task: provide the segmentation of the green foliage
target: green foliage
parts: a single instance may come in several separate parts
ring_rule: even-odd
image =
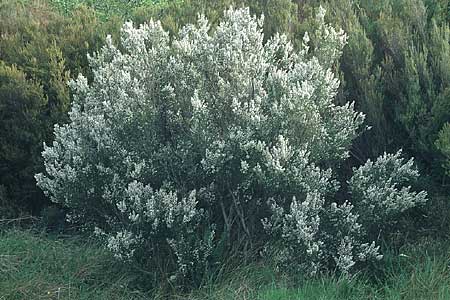
[[[39,207],[39,192],[35,187],[35,181],[30,175],[41,168],[42,161],[39,157],[45,127],[44,118],[47,101],[42,88],[39,84],[31,80],[27,80],[25,74],[14,66],[9,66],[0,60],[0,180],[2,188],[1,199],[2,208],[16,209],[25,206]]]
[[[213,28],[217,25],[225,9],[232,5],[237,8],[242,7],[249,7],[252,14],[259,15],[263,14],[265,18],[264,27],[265,38],[273,36],[276,32],[289,34],[295,23],[296,6],[289,0],[262,0],[257,1],[247,0],[222,0],[218,1],[198,0],[186,0],[180,1],[174,0],[172,1],[167,1],[163,4],[155,5],[145,5],[137,8],[132,16],[133,21],[139,24],[150,21],[150,19],[160,20],[164,28],[169,31],[171,35],[177,35],[180,29],[187,24],[196,22],[198,15],[202,14],[206,16]]]
[[[54,7],[63,14],[68,15],[72,14],[81,6],[90,7],[100,19],[105,20],[119,16],[125,18],[129,17],[135,8],[142,6],[161,6],[173,1],[171,0],[105,0],[101,1],[93,0],[48,0],[49,4]]]
[[[122,19],[131,19],[140,24],[156,18],[175,38],[183,25],[195,22],[199,13],[205,14],[211,22],[211,31],[215,30],[225,8],[231,5],[238,7],[249,6],[253,14],[264,14],[264,41],[278,32],[285,32],[296,49],[302,48],[304,31],[310,32],[310,55],[320,52],[320,37],[314,34],[319,25],[315,16],[321,3],[330,13],[325,17],[329,22],[343,28],[348,33],[348,42],[339,61],[331,61],[333,70],[340,75],[341,85],[334,102],[342,106],[349,100],[354,100],[356,109],[365,113],[367,123],[371,128],[356,139],[350,150],[351,159],[346,167],[336,170],[336,177],[349,178],[352,166],[358,165],[387,151],[394,152],[403,147],[405,154],[416,156],[420,167],[430,178],[421,185],[436,189],[441,194],[434,198],[448,200],[448,190],[440,184],[448,184],[450,173],[450,124],[450,52],[449,39],[450,4],[445,0],[382,0],[378,1],[362,0],[341,1],[337,0],[308,1],[300,0],[216,0],[130,1],[112,0],[104,1],[82,0],[5,0],[0,3],[0,140],[0,215],[13,215],[21,211],[38,213],[48,201],[35,186],[34,173],[43,171],[42,160],[39,155],[44,141],[50,143],[53,138],[53,125],[68,122],[67,112],[71,101],[66,82],[82,72],[91,83],[94,77],[88,65],[87,54],[98,52],[105,41],[106,33],[111,33],[113,41],[118,42]],[[434,202],[439,211],[420,212],[414,216],[422,228],[432,224],[445,224],[446,206]],[[346,183],[332,199],[342,205],[348,197]],[[59,216],[51,208],[43,211],[50,228]],[[239,208],[235,210],[234,229],[230,236],[241,234],[244,228],[239,228]],[[208,212],[212,215],[221,215],[222,209],[218,207]],[[320,161],[321,166],[336,166],[330,161]],[[418,215],[427,214],[427,223],[422,223]],[[171,154],[167,147],[158,159]],[[345,206],[337,206],[339,214],[345,213]],[[224,245],[230,242],[225,234],[221,239]],[[195,170],[196,164],[187,164],[186,169]],[[323,218],[334,218],[333,214],[324,214]],[[228,220],[219,225],[225,227]],[[211,231],[203,232],[206,237]]]
[[[366,114],[366,122],[371,128],[355,140],[351,150],[351,159],[341,172],[346,173],[352,172],[350,167],[363,162],[368,158],[372,159],[384,152],[395,152],[401,147],[408,156],[414,156],[422,173],[420,184],[430,190],[433,195],[430,206],[416,213],[411,221],[410,228],[414,222],[438,231],[447,229],[449,218],[436,216],[450,215],[449,211],[443,214],[434,208],[448,206],[441,199],[448,199],[448,190],[441,185],[449,180],[442,163],[441,154],[435,145],[438,133],[450,118],[449,76],[450,64],[448,1],[430,0],[399,1],[391,0],[370,1],[365,0],[339,1],[326,0],[320,1],[330,12],[328,19],[331,23],[341,27],[348,33],[348,44],[344,49],[342,58],[335,68],[340,71],[342,83],[336,102],[343,103],[349,99],[355,101],[355,107]],[[297,28],[313,26],[311,12],[316,4],[308,1],[297,1],[302,17]],[[423,219],[420,222],[421,215],[425,215],[434,222]]]
[[[153,18],[162,21],[162,25],[172,34],[176,34],[183,25],[194,21],[198,13],[204,13],[214,26],[220,17],[222,10],[231,4],[238,6],[249,6],[252,13],[265,15],[264,33],[267,38],[277,32],[283,32],[293,39],[293,44],[299,48],[305,31],[314,32],[317,25],[315,13],[320,2],[330,13],[326,20],[347,31],[349,38],[341,59],[335,66],[341,73],[342,85],[336,103],[344,103],[346,99],[354,100],[356,108],[366,114],[366,120],[371,129],[358,138],[352,149],[352,156],[359,164],[369,158],[373,158],[385,152],[394,152],[401,148],[410,155],[416,156],[421,167],[438,181],[443,174],[438,161],[439,155],[434,145],[438,132],[450,117],[448,79],[450,71],[449,24],[449,1],[433,0],[396,1],[392,0],[369,1],[364,0],[338,1],[334,0],[314,1],[286,1],[282,0],[260,1],[236,1],[228,0],[216,1],[189,0],[180,2],[175,1],[162,6],[145,6],[136,10],[133,18],[138,24]],[[312,41],[321,40],[311,36]],[[314,41],[310,47],[315,48]]]
[[[98,51],[105,40],[106,32],[113,35],[118,32],[121,21],[116,19],[101,23],[95,15],[94,11],[84,6],[79,7],[73,11],[70,17],[62,16],[53,11],[51,7],[40,1],[31,1],[26,4],[21,4],[15,0],[8,0],[2,4],[0,12],[3,16],[0,21],[2,35],[0,41],[0,58],[9,63],[17,65],[30,77],[42,82],[46,91],[51,89],[51,76],[65,76],[64,87],[69,77],[64,73],[68,71],[74,76],[81,72],[86,73],[88,69],[87,54]],[[5,17],[12,14],[16,17],[12,18]],[[61,73],[58,75],[52,75],[57,72]]]
[[[50,7],[41,1],[29,1],[7,0],[0,5],[0,32],[0,59],[10,65],[14,64],[30,78],[42,84],[50,106],[57,109],[49,123],[61,122],[68,105],[68,95],[64,80],[68,79],[67,70],[74,77],[80,72],[92,79],[87,61],[87,53],[94,53],[104,41],[105,33],[110,32],[117,41],[121,21],[119,17],[132,18],[138,23],[155,19],[161,20],[164,27],[174,34],[184,25],[195,21],[199,13],[205,14],[215,28],[223,10],[232,4],[238,7],[249,5],[252,13],[265,15],[264,31],[266,38],[277,32],[286,32],[293,40],[293,44],[300,48],[304,31],[313,32],[316,25],[314,14],[320,2],[331,12],[327,19],[342,28],[349,34],[348,44],[338,66],[341,73],[342,86],[336,101],[343,104],[347,98],[354,100],[357,108],[366,114],[366,120],[371,129],[358,138],[351,151],[352,157],[361,162],[387,151],[395,151],[401,147],[410,155],[415,155],[423,168],[437,179],[444,176],[434,142],[443,125],[449,118],[449,52],[448,39],[449,1],[437,0],[394,1],[384,0],[375,2],[362,0],[346,1],[295,1],[282,0],[236,1],[230,0],[212,1],[196,0],[174,1],[120,1],[50,0]],[[58,15],[52,8],[56,7],[67,16]]]
[[[25,1],[7,0],[0,3],[0,57],[2,73],[2,87],[1,110],[2,148],[0,152],[0,184],[3,188],[0,204],[5,214],[30,213],[37,213],[49,202],[35,185],[33,173],[43,168],[39,154],[42,150],[43,142],[51,142],[52,136],[53,124],[66,122],[70,99],[67,83],[71,74],[82,72],[92,77],[88,70],[87,54],[96,51],[103,44],[106,30],[110,32],[119,31],[114,27],[120,22],[112,20],[104,23],[99,22],[92,10],[82,7],[75,9],[70,17],[65,17],[56,13],[42,1]]]
[[[450,66],[449,25],[447,20],[442,17],[442,4],[437,1],[398,1],[385,0],[376,2],[370,1],[354,1],[350,2],[340,1],[326,1],[336,17],[335,23],[342,25],[349,34],[349,46],[345,49],[341,65],[344,80],[343,93],[356,100],[356,107],[366,113],[368,124],[373,128],[358,141],[355,147],[355,154],[360,158],[371,157],[385,151],[393,151],[402,147],[410,154],[416,156],[421,166],[431,171],[430,165],[434,169],[433,175],[439,178],[439,167],[436,163],[437,153],[434,144],[438,132],[449,117],[449,82]]]
[[[439,133],[438,138],[436,142],[436,146],[443,155],[444,156],[443,165],[449,175],[450,175],[450,123],[446,123],[442,129]]]

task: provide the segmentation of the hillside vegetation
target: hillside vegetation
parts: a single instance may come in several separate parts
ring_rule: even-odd
[[[107,0],[3,0],[0,9],[0,299],[297,299],[450,299],[449,283],[450,177],[450,1],[444,0]],[[10,227],[22,220],[36,220],[25,226]]]

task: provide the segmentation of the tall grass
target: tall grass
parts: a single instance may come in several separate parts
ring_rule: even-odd
[[[389,299],[450,300],[450,243],[443,241],[425,240],[418,244],[401,248],[400,251],[388,251],[380,266],[355,275],[346,277],[324,276],[312,279],[304,279],[301,274],[294,276],[285,276],[275,272],[270,262],[246,265],[238,268],[230,268],[223,275],[205,282],[202,287],[188,292],[166,287],[167,283],[161,283],[161,288],[151,289],[143,283],[142,274],[132,267],[117,263],[112,256],[92,240],[85,237],[54,236],[28,230],[11,229],[0,233],[0,300],[29,299],[87,299],[92,300],[105,299],[163,299],[224,300],[228,299],[249,300],[287,300],[291,299],[332,300]]]
[[[128,286],[136,279],[134,273],[117,263],[111,256],[91,241],[84,241],[79,239],[50,237],[43,234],[38,234],[27,231],[10,230],[0,235],[0,300],[46,299],[146,299],[144,293],[132,289]]]

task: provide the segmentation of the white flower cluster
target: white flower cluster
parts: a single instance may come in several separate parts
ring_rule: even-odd
[[[311,50],[309,46],[309,36],[305,35],[302,49],[296,53],[285,35],[277,35],[264,43],[262,28],[263,19],[251,16],[248,9],[229,9],[218,27],[211,30],[205,17],[200,17],[197,24],[184,27],[177,37],[170,38],[157,21],[136,28],[129,22],[122,27],[121,47],[114,46],[110,37],[100,52],[89,58],[94,75],[93,83],[81,75],[70,83],[74,96],[68,124],[55,127],[55,141],[43,151],[46,173],[36,175],[38,184],[52,200],[70,209],[69,219],[106,236],[107,245],[119,258],[144,260],[150,262],[160,259],[176,263],[175,271],[184,276],[194,276],[208,263],[216,241],[232,244],[238,241],[270,241],[262,229],[262,220],[268,232],[282,245],[280,252],[312,273],[326,267],[336,267],[346,272],[357,262],[378,256],[376,245],[364,241],[364,232],[359,221],[361,211],[353,212],[353,206],[373,205],[372,211],[382,208],[403,210],[421,201],[410,198],[409,189],[397,191],[396,181],[410,173],[394,172],[391,180],[380,187],[385,177],[371,174],[380,164],[367,164],[358,170],[352,181],[352,192],[359,203],[337,205],[333,197],[340,185],[331,167],[348,157],[348,149],[360,130],[364,116],[355,111],[351,103],[341,106],[332,103],[340,83],[330,69],[339,57],[346,40],[346,35],[324,23],[322,9],[318,17],[319,27],[314,36],[321,38]],[[403,169],[410,170],[409,162]]]
[[[412,191],[409,183],[415,181],[419,175],[418,171],[413,166],[413,158],[405,162],[401,157],[401,150],[395,154],[385,154],[381,156],[374,162],[370,160],[358,168],[354,168],[354,174],[349,182],[349,186],[353,201],[361,217],[368,226],[382,224],[391,220],[400,213],[408,209],[424,203],[428,194],[425,191],[417,192]]]

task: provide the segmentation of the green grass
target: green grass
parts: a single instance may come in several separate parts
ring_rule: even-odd
[[[267,264],[255,264],[241,267],[227,272],[218,280],[212,281],[190,292],[182,292],[174,290],[162,292],[163,289],[146,290],[141,284],[139,290],[137,283],[141,279],[139,274],[131,268],[117,263],[112,256],[89,238],[45,235],[31,231],[7,230],[0,233],[0,300],[27,299],[184,299],[202,300],[211,299],[223,300],[227,299],[296,300],[306,299],[310,300],[389,299],[418,299],[428,300],[439,299],[445,300],[450,299],[450,247],[448,242],[438,241],[425,241],[417,245],[403,248],[400,253],[388,253],[378,268],[370,270],[377,275],[370,278],[366,272],[350,277],[323,276],[315,279],[301,280],[301,273],[298,278],[282,276],[277,273]]]
[[[83,242],[78,239],[49,237],[43,234],[38,234],[27,231],[12,230],[0,234],[0,300],[28,299],[145,299],[142,292],[134,291],[128,287],[134,279],[134,275],[122,266],[117,264],[110,255],[92,242]]]

